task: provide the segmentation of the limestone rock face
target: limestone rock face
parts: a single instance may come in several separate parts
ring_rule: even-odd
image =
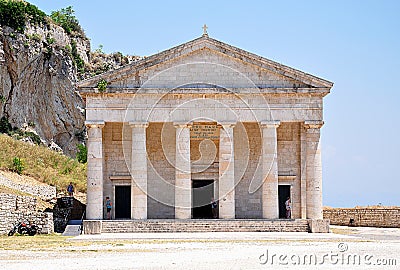
[[[85,117],[83,100],[75,90],[75,84],[78,77],[71,53],[71,39],[73,39],[78,53],[86,63],[90,55],[90,44],[87,38],[69,37],[61,27],[51,24],[43,26],[34,26],[28,24],[24,33],[16,33],[13,29],[6,26],[0,27],[0,117],[5,116],[12,125],[20,128],[27,124],[33,127],[41,138],[49,144],[52,140],[61,147],[66,154],[73,155],[76,151],[76,146],[83,138],[85,130],[84,121]]]

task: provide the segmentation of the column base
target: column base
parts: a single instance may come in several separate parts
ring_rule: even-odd
[[[84,220],[83,223],[83,233],[86,234],[90,235],[95,234],[101,234],[102,228],[102,221],[100,220]]]

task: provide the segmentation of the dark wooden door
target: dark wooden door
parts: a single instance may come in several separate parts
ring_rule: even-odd
[[[192,217],[196,219],[202,219],[213,218],[212,214],[211,205],[211,200],[214,196],[214,180],[192,180]]]
[[[290,185],[279,185],[278,188],[279,206],[279,218],[286,218],[286,208],[285,203],[288,197],[290,197]]]
[[[115,218],[118,219],[130,219],[131,217],[131,186],[115,186]]]

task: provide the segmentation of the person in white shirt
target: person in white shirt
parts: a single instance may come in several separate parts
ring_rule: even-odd
[[[286,211],[286,218],[289,219],[291,218],[291,202],[290,197],[288,197],[285,203]]]

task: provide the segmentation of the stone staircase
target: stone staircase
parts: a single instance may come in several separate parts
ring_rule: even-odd
[[[303,219],[289,220],[280,219],[276,220],[254,219],[236,219],[232,220],[210,219],[196,219],[186,220],[164,219],[153,219],[149,220],[105,220],[101,221],[101,233],[128,233],[173,232],[309,232],[309,228],[308,221]]]

